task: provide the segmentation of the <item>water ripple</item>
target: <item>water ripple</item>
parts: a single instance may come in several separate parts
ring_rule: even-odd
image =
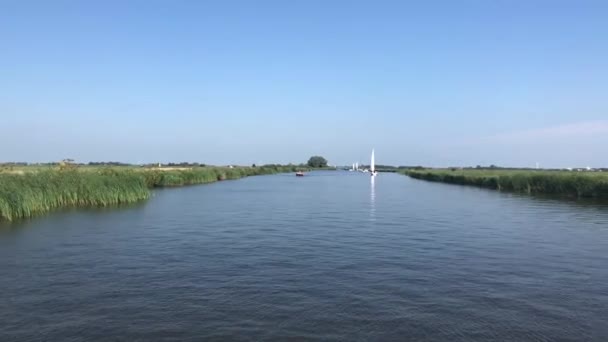
[[[117,211],[92,210],[58,213],[0,228],[0,262],[2,295],[0,341],[74,340],[179,341],[222,340],[330,340],[493,341],[608,341],[605,319],[608,315],[608,207],[603,204],[564,201],[411,180],[400,175],[382,174],[375,178],[359,173],[320,172],[301,178],[285,175],[258,177],[210,185],[158,191],[147,204]]]

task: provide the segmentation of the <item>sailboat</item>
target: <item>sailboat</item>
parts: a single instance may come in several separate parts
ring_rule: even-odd
[[[375,158],[374,149],[372,149],[370,165],[370,170],[372,178],[373,177],[377,175],[377,171],[375,169]]]

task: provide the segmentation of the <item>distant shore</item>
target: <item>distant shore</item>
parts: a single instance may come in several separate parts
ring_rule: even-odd
[[[608,172],[549,171],[537,170],[494,170],[486,169],[482,170],[468,169],[431,169],[411,170],[398,171],[401,173],[417,179],[454,184],[475,186],[504,191],[510,191],[534,194],[549,194],[579,198],[595,198],[608,199]]]

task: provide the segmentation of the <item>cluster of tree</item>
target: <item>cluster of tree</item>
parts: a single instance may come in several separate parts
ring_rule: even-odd
[[[328,163],[326,159],[324,157],[318,156],[313,156],[308,160],[307,164],[309,167],[316,168],[320,168],[327,167]]]

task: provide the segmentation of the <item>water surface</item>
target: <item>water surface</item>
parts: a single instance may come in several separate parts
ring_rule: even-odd
[[[300,178],[290,174],[255,177],[206,185],[156,191],[151,200],[137,206],[107,210],[70,210],[0,227],[0,341],[80,340],[97,341],[214,340],[369,340],[454,341],[608,341],[608,206],[536,198],[467,187],[425,182],[394,174],[380,174],[372,184],[368,174],[341,172],[316,172]]]

